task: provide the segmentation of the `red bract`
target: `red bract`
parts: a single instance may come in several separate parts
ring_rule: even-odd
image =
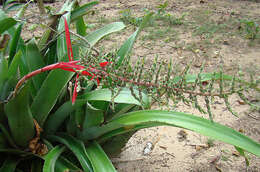
[[[70,62],[74,62],[73,59],[73,54],[71,42],[70,38],[70,34],[69,29],[66,18],[64,18],[65,32],[67,48],[68,57]],[[79,65],[72,63],[74,64],[70,64],[70,68],[60,68],[64,70],[69,70],[73,72],[77,72],[72,68],[74,68],[78,70],[83,70],[83,71],[80,73],[84,75],[92,76],[91,80],[95,78],[96,75],[94,74],[95,73],[91,74],[85,70],[82,69],[86,69],[85,68],[84,66]],[[78,79],[79,75],[76,76],[76,80],[75,82],[73,92],[72,103],[73,105],[75,101],[77,96],[77,87]],[[100,62],[100,67],[104,67],[110,62],[102,62],[101,64]],[[98,78],[96,78],[96,79],[98,86],[100,82]],[[88,70],[94,70],[96,69],[90,66],[90,68]]]
[[[69,61],[73,61],[73,54],[71,42],[70,38],[70,34],[66,18],[64,18],[65,33],[66,39],[67,50]]]
[[[66,38],[67,50],[69,61],[70,62],[61,62],[49,65],[42,68],[34,71],[26,75],[21,79],[19,81],[16,86],[14,91],[14,95],[16,95],[16,93],[20,86],[28,79],[42,72],[43,72],[56,69],[61,69],[67,71],[78,73],[76,77],[75,83],[74,86],[72,100],[72,104],[74,104],[76,100],[77,96],[77,90],[79,74],[92,77],[91,78],[91,80],[95,78],[96,74],[94,74],[100,71],[97,69],[91,66],[90,65],[87,69],[86,67],[79,64],[77,64],[81,62],[78,60],[73,60],[73,54],[71,42],[70,38],[70,34],[67,22],[65,18],[64,17],[65,27],[65,34]],[[108,63],[112,63],[110,62],[103,62],[99,64],[102,68],[106,66]],[[100,82],[98,78],[96,78],[96,79],[98,86]]]

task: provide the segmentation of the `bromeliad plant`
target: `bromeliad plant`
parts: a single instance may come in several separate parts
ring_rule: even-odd
[[[260,157],[260,144],[232,129],[214,122],[210,108],[211,98],[219,97],[225,100],[227,108],[232,112],[228,102],[229,95],[238,94],[246,103],[250,104],[242,92],[249,89],[259,91],[258,82],[246,82],[240,78],[225,76],[222,72],[210,74],[201,72],[197,75],[190,75],[188,66],[180,75],[173,75],[173,64],[166,65],[155,60],[152,69],[145,69],[144,60],[139,60],[134,67],[131,63],[129,54],[138,35],[153,14],[149,14],[143,18],[139,27],[115,53],[101,54],[96,51],[93,46],[104,36],[125,28],[124,24],[120,22],[110,24],[89,34],[86,33],[86,27],[83,17],[96,2],[92,2],[81,6],[75,1],[67,1],[60,12],[54,16],[54,20],[37,44],[33,38],[26,44],[20,36],[23,24],[12,18],[8,17],[0,10],[0,33],[3,37],[1,42],[0,73],[0,151],[1,155],[0,162],[1,166],[0,171],[42,171],[46,172],[73,171],[116,171],[107,155],[118,153],[134,132],[138,129],[162,125],[185,128],[233,145],[243,155],[245,150]],[[204,112],[197,99],[198,96],[205,97],[205,103],[211,120],[184,113],[173,111],[149,110],[151,103],[156,102],[163,106],[164,100],[180,101],[187,103],[193,103],[197,109]],[[69,23],[75,23],[77,33],[69,31]],[[71,44],[70,33],[74,34],[75,44]],[[230,89],[226,87],[226,82],[230,82]]]

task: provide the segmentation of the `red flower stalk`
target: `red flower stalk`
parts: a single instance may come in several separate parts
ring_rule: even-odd
[[[70,62],[61,62],[49,65],[42,68],[34,71],[26,75],[21,79],[20,79],[15,88],[13,96],[14,95],[15,96],[19,88],[25,81],[38,74],[42,72],[43,72],[56,69],[61,69],[63,70],[77,73],[77,71],[80,71],[80,74],[92,77],[91,80],[95,78],[96,74],[94,74],[100,71],[91,66],[90,65],[88,69],[84,66],[77,64],[81,61],[77,60],[73,60],[73,54],[68,25],[66,19],[64,18],[66,42],[67,46],[67,50],[69,61]],[[79,72],[76,76],[76,78],[73,91],[72,100],[72,104],[74,104],[76,100],[77,96],[77,86],[78,84]],[[110,62],[102,62],[101,64],[100,62],[100,67],[104,67]],[[96,79],[98,86],[100,82],[98,78],[96,78]]]

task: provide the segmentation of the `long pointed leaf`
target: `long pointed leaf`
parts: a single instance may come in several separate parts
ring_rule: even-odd
[[[126,114],[114,119],[106,125],[83,131],[83,140],[87,140],[91,139],[100,138],[100,141],[104,141],[116,135],[135,130],[150,127],[162,125],[167,125],[177,127],[185,128],[199,133],[212,138],[218,140],[228,143],[241,148],[245,150],[258,156],[260,156],[260,144],[256,142],[244,135],[232,129],[222,125],[215,123],[203,118],[188,114],[179,112],[152,110],[146,111],[138,111]]]
[[[94,1],[87,3],[78,8],[77,8],[71,12],[71,21],[73,22],[75,21],[86,14],[90,8],[94,7],[93,6],[98,4],[98,1]]]
[[[29,108],[29,99],[28,101],[29,95],[29,86],[27,83],[21,90],[18,94],[5,105],[5,113],[7,117],[9,126],[11,131],[11,133],[14,139],[16,144],[24,147],[28,145],[30,140],[33,138],[35,133],[33,119],[31,112]]]
[[[44,131],[50,134],[51,134],[55,133],[60,126],[69,115],[74,110],[78,107],[79,107],[85,104],[89,101],[106,101],[110,102],[111,100],[111,91],[108,89],[102,89],[98,90],[95,90],[90,92],[83,95],[81,99],[76,100],[75,104],[73,106],[70,101],[65,103],[53,114],[47,119],[45,126],[46,130]],[[124,103],[138,105],[142,105],[131,95],[131,91],[129,89],[123,88],[118,95],[114,100],[115,103]],[[143,95],[143,99],[144,107],[147,108],[149,107],[149,101],[148,97],[144,94]],[[37,106],[35,106],[35,110],[37,110]]]
[[[2,90],[4,86],[5,82],[8,78],[8,71],[7,73],[8,69],[8,63],[6,59],[4,58],[0,58],[0,97],[1,99],[3,92],[2,94]]]
[[[117,62],[117,66],[120,66],[123,60],[128,53],[130,53],[133,47],[134,43],[137,38],[137,37],[139,34],[143,29],[147,23],[150,19],[150,18],[153,14],[154,13],[150,13],[144,17],[142,22],[139,28],[128,38],[120,48],[118,52],[117,53],[118,60]]]
[[[14,172],[17,164],[18,164],[19,161],[16,159],[18,158],[8,157],[5,161],[0,169],[0,172]]]
[[[92,32],[86,36],[86,38],[88,41],[91,47],[95,45],[99,40],[105,36],[110,34],[114,32],[116,32],[121,30],[126,27],[125,26],[123,22],[116,22],[109,24],[100,29],[97,30]]]
[[[49,151],[47,155],[44,156],[44,160],[45,160],[43,168],[43,172],[55,172],[55,167],[56,161],[60,155],[65,149],[66,148],[61,146],[57,146],[55,147],[51,150]]]
[[[47,77],[43,83],[41,88],[35,98],[31,106],[31,110],[34,117],[40,125],[42,127],[49,114],[52,109],[57,101],[58,98],[62,90],[66,85],[73,75],[73,73],[71,72],[58,70],[54,70],[49,73]]]
[[[30,41],[26,47],[26,61],[30,71],[31,72],[35,70],[39,69],[45,66],[43,59],[39,50],[36,44],[34,39]],[[39,90],[43,82],[46,77],[47,74],[46,73],[42,73],[37,75],[32,78],[33,84],[37,91],[38,90]]]
[[[12,61],[14,56],[15,56],[17,49],[19,41],[22,28],[22,24],[20,24],[17,28],[11,41],[9,55],[8,63],[11,64]]]
[[[107,89],[101,89],[93,91],[87,93],[82,96],[83,98],[88,100],[89,101],[111,101],[111,97],[112,95],[111,90]],[[132,96],[131,91],[127,88],[123,88],[118,95],[114,98],[114,102],[119,103],[133,104],[141,106],[141,103]],[[148,95],[143,94],[143,104],[144,108],[149,108],[150,104],[149,99],[147,96]],[[138,95],[138,91],[136,90],[134,90],[135,94]]]
[[[3,134],[7,142],[8,140],[9,144],[15,148],[17,148],[17,146],[15,144],[13,139],[9,133],[1,123],[0,126],[1,131]]]
[[[94,141],[90,143],[89,144],[86,148],[86,150],[89,156],[91,162],[93,166],[94,171],[99,172],[116,172],[116,171],[113,165],[110,160],[105,153],[99,144],[95,141]]]
[[[0,21],[0,34],[1,34],[13,26],[18,22],[12,18],[5,18],[1,20]]]
[[[59,142],[65,145],[72,151],[79,161],[82,167],[85,172],[92,171],[93,171],[92,167],[87,155],[85,147],[83,142],[71,136],[65,134],[61,134],[60,136],[61,137],[52,135],[47,137],[51,140],[54,140]]]
[[[8,77],[11,78],[11,77],[16,75],[18,71],[18,67],[21,62],[22,52],[20,51],[18,51],[15,55],[12,61],[8,70]]]
[[[84,21],[83,17],[79,17],[81,18],[77,19],[76,24],[76,29],[78,34],[82,36],[86,36],[87,32],[86,34],[86,28],[87,28],[84,22]]]
[[[72,101],[69,101],[65,103],[53,114],[47,119],[45,126],[45,132],[49,134],[54,134],[60,126],[69,115],[72,112],[78,107],[79,107],[86,103],[86,101],[82,100],[77,100],[73,106],[71,102]]]
[[[55,172],[65,172],[66,170],[69,171],[67,170],[76,171],[80,171],[80,170],[77,166],[67,159],[61,156],[57,161],[55,167]]]

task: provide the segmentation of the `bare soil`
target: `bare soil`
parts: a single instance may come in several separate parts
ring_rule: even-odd
[[[184,14],[184,18],[181,25],[162,23],[146,28],[137,41],[134,47],[133,58],[137,58],[146,56],[149,64],[149,59],[153,59],[157,54],[160,60],[173,60],[174,63],[184,66],[193,58],[195,58],[195,62],[191,69],[197,73],[203,61],[206,62],[205,67],[205,71],[218,71],[220,66],[223,65],[225,72],[229,74],[236,73],[240,67],[243,71],[253,72],[255,78],[259,80],[260,74],[260,40],[259,36],[254,40],[247,39],[245,33],[239,22],[239,19],[245,19],[252,20],[259,24],[260,22],[260,4],[255,1],[223,0],[169,0],[164,12],[169,13],[173,16],[179,18]],[[165,126],[139,130],[135,133],[124,148],[121,154],[117,157],[113,157],[112,161],[119,172],[171,171],[212,172],[216,171],[231,172],[243,171],[260,172],[260,158],[255,157],[254,155],[248,154],[250,161],[250,166],[246,167],[244,158],[238,155],[234,147],[205,137],[187,130]],[[130,9],[134,17],[144,16],[146,10],[158,12],[158,5],[163,3],[163,1],[157,0],[101,0],[99,5],[95,7],[96,14],[87,16],[86,20],[92,27],[88,30],[90,31],[113,21],[118,21],[125,9]],[[229,113],[224,103],[220,100],[214,105],[213,112],[215,121],[233,128],[260,142],[260,112],[256,111],[252,111],[248,105],[244,105],[236,95],[230,98],[231,107],[239,114],[238,118]],[[113,48],[118,48],[136,29],[133,25],[129,25],[125,30],[117,34],[112,35],[102,41],[97,45],[107,50]],[[208,118],[208,115],[202,115],[199,111],[180,103],[177,108],[177,111],[185,112],[194,114]],[[64,2],[59,1],[49,5],[58,9]],[[260,95],[252,94],[248,98],[259,102]],[[150,152],[144,155],[144,150],[148,144],[152,145]],[[36,8],[32,4],[31,13],[27,15],[35,16]],[[34,36],[41,36],[42,30],[38,29]],[[37,17],[32,17],[32,22],[37,21]],[[31,32],[28,25],[27,29],[28,35]],[[85,0],[81,4],[89,1]]]
[[[173,25],[168,27],[173,30],[158,36],[159,38],[145,40],[145,35],[151,34],[151,30],[163,30],[167,26],[160,26],[148,28],[144,31],[135,45],[133,56],[135,58],[147,56],[147,59],[153,59],[157,54],[161,60],[167,60],[172,59],[175,63],[186,65],[192,57],[196,59],[192,70],[197,71],[204,60],[206,62],[206,71],[218,71],[219,65],[223,65],[226,73],[232,74],[237,71],[239,66],[243,71],[254,71],[254,76],[259,77],[260,61],[260,48],[259,39],[252,41],[245,38],[239,31],[238,19],[248,19],[253,20],[259,23],[260,19],[260,3],[246,1],[228,0],[206,0],[202,1],[194,0],[170,0],[165,11],[179,17],[183,14],[186,14],[185,18],[182,25]],[[245,171],[252,171],[256,172],[260,171],[260,159],[250,154],[250,166],[246,167],[244,158],[237,155],[235,148],[227,144],[209,139],[193,132],[177,128],[163,126],[141,130],[134,134],[125,147],[120,155],[112,160],[119,172],[171,171],[199,171],[203,172],[222,171],[228,172]],[[213,111],[215,121],[233,128],[242,132],[255,140],[260,141],[260,112],[251,112],[249,106],[243,105],[236,96],[231,96],[230,101],[233,109],[240,114],[238,118],[229,113],[222,101],[215,105]],[[125,9],[130,9],[133,16],[140,16],[144,15],[143,9],[148,9],[156,12],[157,6],[164,2],[157,0],[152,0],[148,1],[144,0],[134,1],[125,0],[113,1],[104,0],[97,7],[99,16],[103,16],[107,19],[115,18],[121,15]],[[134,31],[134,27],[127,27],[129,28],[118,36],[112,36],[99,44],[108,49],[112,47],[119,47],[126,38]],[[221,28],[208,37],[206,34],[194,35],[195,29],[208,23],[214,23],[218,26],[222,24],[228,25],[222,30]],[[186,112],[202,116],[207,117],[191,107],[179,103],[177,110],[182,112]],[[151,152],[145,155],[143,150],[151,143],[152,145]],[[254,99],[259,99],[259,95],[253,95]]]

